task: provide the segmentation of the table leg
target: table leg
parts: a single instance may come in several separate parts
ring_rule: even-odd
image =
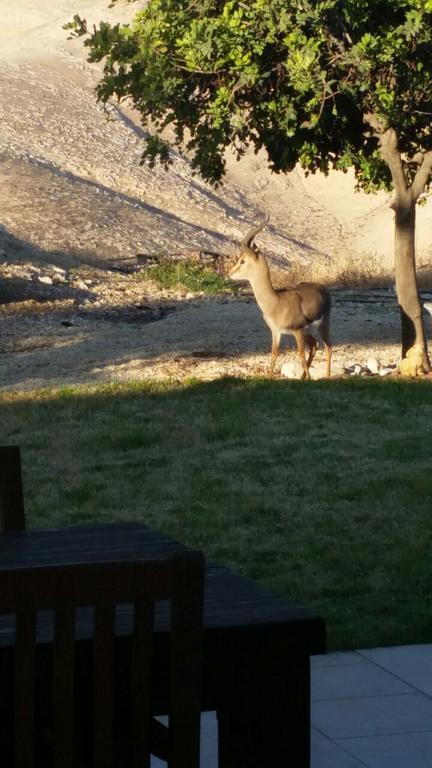
[[[269,667],[250,674],[247,681],[237,674],[229,696],[220,705],[218,711],[219,741],[219,768],[310,768],[310,677],[309,658],[305,657],[284,665],[283,670]],[[240,690],[238,683],[243,683]]]

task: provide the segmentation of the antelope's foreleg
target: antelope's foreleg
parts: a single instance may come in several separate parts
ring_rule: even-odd
[[[330,339],[329,324],[330,318],[328,314],[322,322],[319,330],[325,349],[327,361],[327,378],[330,378],[331,372],[331,368],[332,348]]]

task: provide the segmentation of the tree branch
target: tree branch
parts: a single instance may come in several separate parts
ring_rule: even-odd
[[[419,168],[414,178],[411,189],[414,201],[416,201],[425,188],[429,178],[432,174],[432,151],[428,151],[423,156],[423,158]]]
[[[363,122],[368,125],[369,125],[372,130],[373,135],[379,138],[385,132],[385,128],[377,116],[373,113],[366,113],[363,118]]]
[[[367,113],[364,117],[364,122],[370,126],[372,130],[372,134],[378,139],[380,148],[381,155],[389,167],[394,185],[396,197],[396,201],[404,205],[411,204],[412,200],[412,189],[408,186],[408,182],[403,165],[401,154],[398,147],[398,138],[394,128],[386,128],[375,114],[371,113]]]

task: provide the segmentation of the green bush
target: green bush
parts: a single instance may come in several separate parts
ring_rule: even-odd
[[[223,276],[210,269],[190,260],[182,260],[177,262],[173,262],[167,259],[162,259],[156,264],[147,268],[139,273],[139,278],[143,280],[151,280],[155,282],[162,288],[168,289],[173,288],[181,288],[193,292],[202,292],[211,294],[233,289],[233,283]]]

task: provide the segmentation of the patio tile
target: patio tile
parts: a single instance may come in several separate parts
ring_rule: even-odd
[[[330,740],[313,729],[311,735],[311,768],[364,768],[364,762],[359,762],[358,759],[347,753],[344,748],[339,747],[336,743]]]
[[[358,758],[365,764],[371,768],[431,768],[432,760],[432,732],[426,733],[402,734],[338,740],[338,744]],[[316,768],[320,768],[319,764]]]
[[[313,702],[312,709],[312,726],[331,738],[337,738],[392,734],[406,732],[426,731],[430,730],[432,722],[432,701],[420,693],[411,694],[344,699],[333,701]]]
[[[432,697],[432,645],[413,645],[409,646],[369,649],[360,651],[361,655],[371,661],[395,675],[424,693]]]
[[[218,730],[216,714],[215,712],[204,712],[201,717],[201,768],[217,768],[218,764]]]
[[[312,700],[318,701],[323,700],[363,697],[412,693],[417,693],[414,689],[393,675],[370,662],[360,664],[320,667],[314,668],[311,677],[311,692]]]

